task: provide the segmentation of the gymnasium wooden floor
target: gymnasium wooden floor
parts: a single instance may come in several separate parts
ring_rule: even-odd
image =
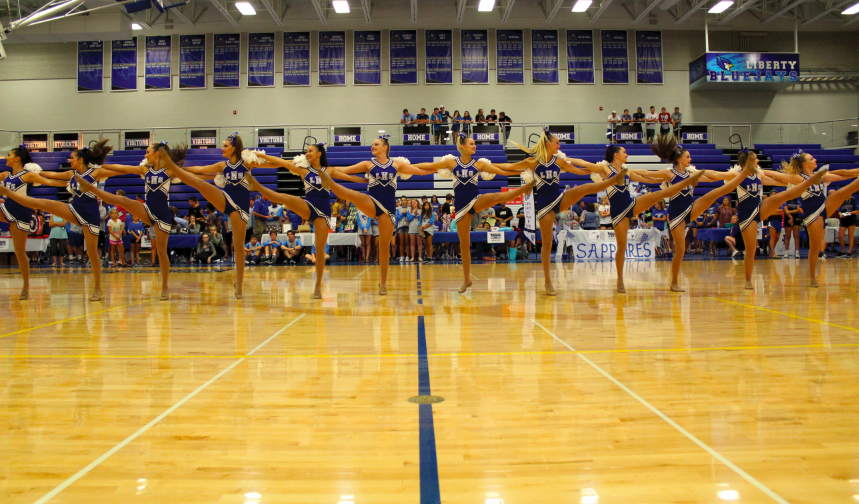
[[[521,503],[856,503],[859,499],[859,319],[857,315],[857,260],[829,259],[822,266],[821,289],[808,290],[806,260],[758,261],[754,291],[742,291],[742,264],[729,261],[688,261],[684,266],[686,294],[670,294],[665,287],[669,262],[627,263],[627,295],[614,295],[613,263],[564,264],[555,269],[557,298],[543,294],[540,264],[475,264],[474,291],[458,296],[462,272],[458,265],[392,266],[388,297],[376,296],[379,266],[327,267],[323,301],[311,301],[313,275],[308,267],[258,267],[248,270],[244,301],[233,300],[231,270],[198,272],[178,267],[172,276],[173,301],[157,301],[157,270],[105,274],[105,301],[88,302],[90,275],[38,271],[33,276],[30,301],[17,301],[21,281],[15,269],[0,270],[0,499],[1,503],[422,503],[516,504]]]

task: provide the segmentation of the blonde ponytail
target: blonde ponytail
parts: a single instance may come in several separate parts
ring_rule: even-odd
[[[547,145],[552,140],[552,135],[547,128],[545,128],[535,146],[531,147],[525,147],[515,142],[510,142],[524,152],[542,162],[547,162],[552,158],[548,151]]]

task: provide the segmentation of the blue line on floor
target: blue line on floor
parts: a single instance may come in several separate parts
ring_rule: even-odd
[[[421,504],[437,504],[441,502],[440,497],[439,478],[432,406],[431,404],[419,404],[419,411],[420,476]],[[419,395],[431,395],[425,325],[423,316],[418,316]]]

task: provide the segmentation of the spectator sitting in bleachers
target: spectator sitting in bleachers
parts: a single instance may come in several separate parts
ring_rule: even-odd
[[[192,216],[196,217],[198,222],[204,220],[204,216],[202,210],[196,197],[193,196],[188,199],[189,205],[189,209],[187,215],[190,218]]]
[[[203,233],[198,241],[194,257],[195,262],[209,264],[217,261],[217,253],[216,249],[210,241],[209,233]]]
[[[180,217],[178,208],[174,206],[170,206],[171,213],[173,220],[171,227],[171,234],[181,234],[183,229],[187,228],[188,221]]]
[[[263,238],[262,244],[264,247],[264,260],[266,264],[271,265],[282,262],[284,258],[282,252],[282,244],[278,241],[277,232],[273,230],[268,235]]]
[[[200,234],[201,230],[201,225],[198,221],[196,215],[189,215],[189,219],[188,224],[185,228],[185,233],[190,234]]]
[[[219,262],[227,257],[227,248],[226,243],[222,234],[218,231],[218,227],[214,225],[209,227],[209,231],[210,241],[215,248],[217,253],[216,261]]]
[[[262,251],[263,247],[258,241],[256,237],[252,236],[249,243],[246,244],[244,248],[245,262],[246,265],[255,265],[259,264],[260,260],[260,255]]]
[[[306,260],[315,266],[317,260],[315,244],[312,246],[311,253],[305,255]],[[326,243],[324,256],[324,260],[327,264],[330,260],[329,251],[329,245],[330,244]]]
[[[297,264],[300,259],[300,254],[302,247],[301,241],[296,235],[295,231],[289,230],[287,233],[287,239],[282,244],[285,258],[289,264]]]
[[[216,226],[220,227],[220,222],[222,218],[222,214],[215,208],[213,204],[208,203],[206,209],[206,221],[207,227]]]

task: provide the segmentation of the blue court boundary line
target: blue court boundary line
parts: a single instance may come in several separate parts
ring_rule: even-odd
[[[419,404],[419,442],[420,464],[420,504],[441,504],[440,491],[432,404]],[[425,322],[424,315],[419,315],[418,320],[418,364],[419,396],[425,396],[431,395]],[[422,300],[420,274],[420,265],[417,269],[417,279],[418,303],[422,305]]]

